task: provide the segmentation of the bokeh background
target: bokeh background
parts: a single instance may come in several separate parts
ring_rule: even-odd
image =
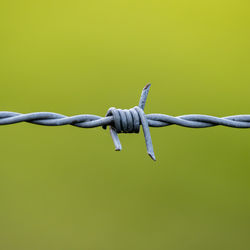
[[[194,129],[172,126],[161,128],[150,128],[157,160],[153,162],[147,155],[143,135],[120,135],[123,151],[115,152],[109,133],[100,128],[84,129],[69,126],[57,127],[47,127],[23,123],[0,127],[0,249],[7,250],[93,250],[162,249],[181,250],[209,249],[250,250],[250,130],[217,127],[204,129]],[[12,1],[2,0],[0,4],[0,110],[21,112],[50,111],[68,115],[83,114],[95,114],[104,116],[109,107],[129,108],[138,104],[141,91],[147,82],[153,83],[144,112],[177,115],[198,113],[219,116],[250,113],[250,15],[250,3],[246,0],[175,1],[165,0],[88,1],[74,0]]]

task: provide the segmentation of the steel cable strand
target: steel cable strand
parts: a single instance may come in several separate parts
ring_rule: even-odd
[[[229,127],[240,128],[250,128],[250,115],[239,115],[223,117],[222,118],[206,115],[184,115],[176,117],[171,116],[162,114],[149,114],[145,116],[148,120],[149,126],[154,127],[161,127],[165,126],[174,125],[173,124],[185,127],[196,128],[203,128],[216,126],[221,125]]]
[[[143,89],[139,103],[139,105],[127,110],[112,108],[109,109],[105,117],[94,115],[86,114],[71,116],[66,116],[61,114],[50,112],[39,112],[24,114],[15,112],[3,111],[0,112],[0,125],[7,125],[22,122],[26,122],[34,124],[49,126],[57,126],[70,125],[83,128],[92,128],[102,126],[105,130],[107,126],[109,126],[111,135],[115,146],[115,149],[119,151],[122,147],[118,137],[118,133],[139,133],[140,125],[142,125],[148,154],[154,161],[155,158],[149,127],[161,127],[173,125],[177,125],[185,127],[196,128],[203,128],[221,125],[229,127],[240,128],[250,128],[250,115],[238,115],[223,117],[218,117],[206,115],[195,114],[178,116],[176,117],[163,114],[144,114],[144,109],[149,90],[151,85],[147,84]]]
[[[69,117],[61,114],[49,112],[40,112],[25,114],[18,113],[14,112],[2,111],[0,114],[0,125],[6,125],[13,124],[21,122],[27,122],[40,125],[53,126],[71,125],[84,128],[92,128],[94,127],[111,125],[114,120],[112,116],[104,117],[99,116],[95,115],[78,115]],[[151,127],[161,127],[173,125],[176,125],[193,128],[200,128],[211,127],[221,125],[230,127],[241,128],[250,128],[250,115],[239,115],[223,117],[222,118],[206,115],[184,115],[175,117],[173,116],[162,114],[147,114],[145,116],[148,121],[148,125]]]
[[[56,113],[48,112],[40,112],[25,114],[17,113],[13,112],[9,112],[3,111],[5,112],[0,112],[0,125],[6,125],[13,124],[21,122],[27,122],[40,125],[53,126],[71,125],[83,128],[92,128],[100,126],[107,125],[111,124],[113,120],[113,117],[102,117],[94,115],[81,115],[71,116],[71,117]]]

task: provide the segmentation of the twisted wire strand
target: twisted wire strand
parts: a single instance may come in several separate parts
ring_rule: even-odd
[[[155,158],[149,127],[163,127],[172,125],[176,125],[193,128],[203,128],[217,126],[219,125],[236,128],[250,128],[250,115],[238,115],[223,117],[219,117],[197,114],[184,115],[175,117],[173,116],[162,114],[144,114],[144,109],[150,86],[148,83],[144,88],[141,95],[139,105],[129,110],[124,110],[113,108],[109,109],[105,117],[88,114],[69,116],[51,112],[38,112],[25,114],[14,112],[4,111],[0,111],[0,125],[7,125],[22,122],[26,122],[34,124],[49,126],[55,126],[70,125],[83,128],[92,128],[102,126],[105,130],[107,126],[109,126],[111,135],[115,145],[115,150],[120,151],[122,147],[117,134],[120,133],[139,133],[140,125],[142,125],[147,149],[148,154],[154,161]]]
[[[51,112],[38,112],[25,114],[13,112],[5,111],[0,111],[0,125],[8,125],[23,122],[27,122],[40,125],[51,126],[57,126],[70,125],[83,128],[95,128],[95,127],[112,125],[114,121],[113,116],[103,117],[95,115],[85,114],[81,115],[69,116]],[[206,115],[197,114],[177,116],[176,117],[168,115],[162,114],[146,114],[145,116],[148,122],[149,127],[163,127],[173,125],[177,125],[185,127],[196,128],[204,128],[216,126],[220,125],[229,127],[240,128],[250,128],[250,115],[238,115],[223,117],[218,117]]]

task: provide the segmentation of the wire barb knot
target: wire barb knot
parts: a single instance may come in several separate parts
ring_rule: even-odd
[[[141,119],[140,121],[140,116],[139,112],[142,111],[144,114],[143,110],[137,110],[140,109],[138,106],[135,107],[128,110],[127,109],[121,110],[123,109],[117,109],[113,107],[109,109],[105,117],[112,116],[113,116],[113,120],[112,127],[116,132],[117,133],[139,133],[140,129]],[[106,125],[102,127],[106,129]]]
[[[122,148],[118,135],[118,133],[139,133],[140,129],[140,125],[142,125],[146,144],[148,155],[154,160],[156,160],[154,153],[153,148],[151,137],[149,129],[148,121],[144,113],[144,109],[149,89],[151,85],[149,84],[144,87],[141,96],[139,106],[136,106],[128,110],[126,109],[118,109],[111,107],[108,111],[105,117],[113,117],[113,122],[109,125],[110,133],[114,143],[116,151],[120,151]],[[104,125],[103,128],[106,129],[107,125]]]

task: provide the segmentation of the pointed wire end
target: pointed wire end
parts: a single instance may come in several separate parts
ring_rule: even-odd
[[[120,140],[118,143],[118,140],[115,144],[115,151],[121,151],[122,150],[122,146],[120,142]]]
[[[148,154],[151,158],[152,160],[156,161],[156,157],[155,157],[154,153],[148,152]]]
[[[143,110],[144,110],[145,105],[149,91],[151,85],[149,82],[143,89],[141,95],[139,103],[139,107]]]
[[[149,83],[142,89],[145,90],[151,86],[151,83]]]
[[[112,139],[114,143],[115,149],[115,151],[120,151],[122,150],[122,146],[119,139],[118,135],[115,129],[111,126],[109,126],[110,130],[110,132]]]

